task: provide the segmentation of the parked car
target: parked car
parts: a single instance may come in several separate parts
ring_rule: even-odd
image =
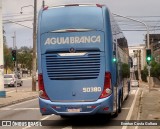
[[[131,80],[130,84],[132,85],[130,86],[135,86],[139,87],[139,84],[138,80]]]
[[[17,83],[17,85],[22,86],[23,82],[20,77],[18,77],[14,74],[4,74],[4,86],[11,86],[15,87],[16,85],[16,81]]]

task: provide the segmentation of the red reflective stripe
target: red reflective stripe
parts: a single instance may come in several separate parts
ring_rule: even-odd
[[[96,6],[102,8],[103,5],[97,4],[96,5]]]
[[[48,6],[47,6],[43,8],[43,11],[48,9]]]
[[[105,75],[105,76],[104,89],[109,88],[111,88],[111,83],[110,85],[111,78],[111,76],[110,72],[106,72]]]
[[[38,96],[44,99],[50,100],[49,99],[49,98],[46,92],[44,87],[43,76],[44,75],[40,74],[38,76],[38,81],[39,91],[43,91],[43,95],[42,93],[41,96]]]
[[[107,93],[106,94],[106,89],[111,89],[111,73],[110,72],[106,72],[105,75],[104,84],[104,88],[99,98],[104,98],[109,96],[111,94]]]

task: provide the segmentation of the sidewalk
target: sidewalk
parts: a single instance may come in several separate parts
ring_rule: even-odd
[[[160,87],[158,88],[156,88],[152,87],[149,92],[148,84],[146,83],[141,83],[140,87],[142,90],[142,92],[139,103],[139,107],[137,120],[156,120],[160,122]],[[160,129],[160,127],[156,126],[139,126],[138,129]]]
[[[33,92],[29,89],[27,88],[25,89],[18,89],[17,92],[15,90],[13,91],[6,92],[6,98],[0,98],[0,108],[6,106],[21,102],[28,100],[33,99],[38,97],[38,93],[37,91]]]

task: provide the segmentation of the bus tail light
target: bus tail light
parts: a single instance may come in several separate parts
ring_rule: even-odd
[[[104,98],[110,96],[112,94],[111,85],[111,76],[110,72],[106,72],[105,75],[104,88],[99,98],[102,99],[100,98]]]
[[[107,107],[103,108],[104,111],[108,111],[109,109],[109,107]]]
[[[47,10],[48,8],[48,6],[45,6],[43,9],[43,11]]]
[[[103,5],[97,4],[96,5],[96,6],[102,8]]]
[[[38,75],[38,79],[39,93],[39,97],[44,99],[49,100],[49,98],[45,90],[44,85],[43,78],[42,74],[40,74]]]

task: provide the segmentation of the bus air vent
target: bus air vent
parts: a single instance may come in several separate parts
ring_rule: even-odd
[[[94,79],[98,77],[99,76],[100,68],[100,52],[90,52],[83,56],[59,56],[58,54],[54,53],[47,53],[46,56],[46,65],[48,77],[52,80],[75,80],[90,79]]]

